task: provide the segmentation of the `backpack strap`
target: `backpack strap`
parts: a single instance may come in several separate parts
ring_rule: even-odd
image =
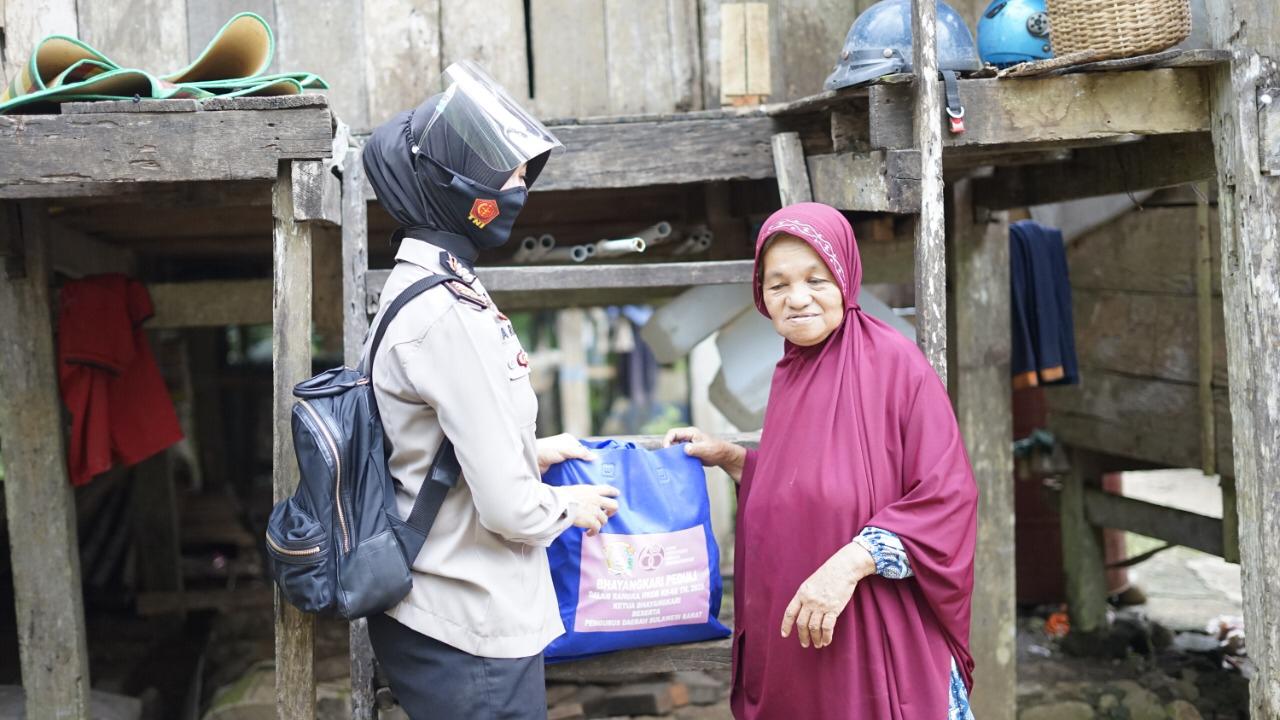
[[[412,565],[421,549],[447,494],[456,484],[462,472],[451,441],[446,436],[435,456],[426,477],[415,499],[411,512],[405,522],[415,533],[400,535],[401,548],[408,563]],[[365,364],[367,374],[371,380],[377,350],[390,323],[408,302],[430,289],[453,279],[447,275],[434,274],[415,282],[399,294],[383,314],[371,344]]]
[[[448,275],[434,274],[415,282],[400,293],[383,314],[371,344],[368,356],[364,364],[371,379],[377,350],[388,327],[405,304],[430,289],[451,279]]]

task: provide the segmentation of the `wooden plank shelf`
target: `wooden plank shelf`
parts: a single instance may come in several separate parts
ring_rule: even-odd
[[[672,295],[682,289],[699,285],[745,283],[750,281],[753,263],[749,260],[673,263],[507,267],[476,268],[479,278],[503,309],[529,309],[543,307],[610,305],[638,302]],[[382,289],[390,271],[374,270],[366,273],[369,312],[376,310]]]
[[[0,198],[66,197],[136,192],[136,184],[247,181],[274,181],[281,160],[320,160],[332,154],[332,116],[324,96],[308,95],[288,98],[255,98],[199,103],[179,101],[72,103],[59,115],[0,115],[0,144],[6,149],[0,155]]]

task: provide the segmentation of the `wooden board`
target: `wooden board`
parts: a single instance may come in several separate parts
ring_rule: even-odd
[[[668,112],[674,107],[677,93],[672,74],[674,48],[671,43],[667,2],[658,1],[638,2],[631,0],[604,0],[605,44],[607,51],[607,83],[610,114]]]
[[[275,34],[278,66],[285,71],[306,71],[318,74],[330,84],[328,94],[335,116],[356,130],[369,130],[369,106],[365,65],[360,60],[366,53],[362,3],[351,0],[276,0],[276,18]]]
[[[874,2],[866,0],[773,0],[771,4],[776,25],[773,34],[773,92],[770,98],[773,102],[797,99],[821,92],[824,80],[832,71],[841,53],[845,38],[855,18]]]
[[[28,61],[37,42],[45,36],[53,34],[64,34],[76,37],[79,32],[76,0],[42,0],[38,2],[21,2],[17,0],[7,0],[3,5],[3,17],[4,43],[0,50],[3,54],[3,62],[6,86]]]
[[[873,151],[869,153],[847,153],[809,156],[808,164],[815,200],[846,211],[880,212],[910,214],[921,212],[920,153],[914,150],[898,151]]]
[[[1193,207],[1151,207],[1140,211],[1131,212],[1070,242],[1067,251],[1072,286],[1076,289],[1181,295],[1193,298],[1196,292],[1196,219]],[[1215,294],[1219,294],[1222,274],[1220,269],[1217,212],[1211,210],[1214,254],[1212,276]]]
[[[1068,75],[1059,77],[1005,80],[989,79],[965,80],[960,83],[961,100],[968,111],[965,134],[945,136],[943,143],[948,147],[1004,145],[1044,142],[1063,143],[1128,134],[1146,135],[1203,132],[1209,130],[1208,97],[1204,89],[1203,72],[1199,67],[1128,72]],[[912,88],[908,85],[875,85],[870,88],[871,145],[881,149],[911,148]],[[943,123],[940,110],[936,123]]]
[[[1096,527],[1120,529],[1184,546],[1221,557],[1224,551],[1222,520],[1217,518],[1133,499],[1090,488],[1084,491],[1085,514],[1090,523]]]
[[[679,112],[702,109],[707,106],[703,89],[703,66],[699,32],[700,0],[667,0],[668,11],[669,42],[672,49],[671,70],[673,87],[672,110]]]
[[[1077,288],[1073,290],[1073,309],[1077,355],[1081,364],[1121,374],[1186,383],[1197,383],[1199,376],[1199,341],[1197,303],[1195,296],[1111,291],[1100,291]],[[1221,299],[1212,304],[1215,339],[1212,344],[1213,385],[1221,387],[1227,386],[1227,358]]]
[[[322,162],[316,161],[292,162],[295,221],[315,221],[332,226],[341,225],[341,180]]]
[[[770,142],[774,124],[764,116],[647,120],[637,122],[566,125],[550,128],[566,147],[566,152],[553,157],[532,188],[532,192],[613,188],[767,178],[775,176]],[[375,199],[371,187],[366,185],[365,199]]]
[[[439,82],[441,47],[440,25],[441,11],[440,0],[363,0],[364,56],[364,81],[368,98],[367,127],[377,127],[400,111],[414,107],[440,89]]]
[[[1016,715],[1016,633],[1017,613],[1013,555],[1015,536],[1013,469],[1010,367],[1011,363],[1008,220],[1003,214],[989,222],[976,220],[971,209],[972,183],[963,181],[953,186],[955,210],[949,219],[951,257],[947,261],[952,296],[947,301],[954,318],[948,343],[954,353],[952,390],[957,419],[978,487],[979,505],[972,621],[973,656],[977,663],[973,714],[989,720],[1012,720]]]
[[[974,198],[980,206],[990,209],[1010,209],[1123,192],[1129,192],[1175,186],[1208,178],[1215,173],[1212,140],[1208,132],[1149,137],[1141,141],[1106,147],[1076,149],[1068,161],[1049,164],[998,168],[993,176],[979,179]]]
[[[1250,717],[1280,717],[1280,602],[1280,503],[1276,503],[1276,468],[1280,466],[1280,343],[1280,182],[1261,173],[1257,87],[1276,86],[1274,58],[1280,57],[1280,17],[1273,0],[1243,0],[1215,8],[1209,19],[1211,43],[1232,53],[1232,64],[1212,70],[1210,103],[1217,157],[1223,272],[1223,293],[1228,345],[1231,408],[1241,560],[1243,565],[1244,624],[1264,630],[1249,640],[1249,655],[1257,670],[1250,683]],[[1219,423],[1219,437],[1228,431]]]
[[[46,207],[36,204],[0,203],[0,324],[6,342],[0,343],[0,391],[5,399],[5,411],[0,413],[0,425],[6,476],[3,485],[10,543],[18,647],[29,718],[47,716],[52,708],[70,720],[88,720],[89,676],[74,500],[66,466],[52,327]]]
[[[460,60],[471,60],[477,63],[491,75],[519,102],[527,101],[529,94],[529,70],[527,52],[525,7],[522,0],[490,0],[484,4],[482,12],[473,0],[440,0],[441,70]]]
[[[728,672],[731,664],[731,640],[727,639],[679,645],[670,645],[617,652],[597,658],[565,663],[554,663],[546,666],[546,677],[548,681],[563,682],[623,680],[638,675],[655,674],[691,670]]]
[[[77,4],[79,38],[105,54],[122,67],[142,69],[157,75],[169,74],[186,66],[189,59],[187,3],[168,0],[133,0],[127,3],[91,2]]]
[[[299,481],[299,472],[291,439],[291,413],[294,402],[292,386],[311,375],[312,270],[310,226],[294,219],[291,163],[282,162],[273,195],[273,215],[276,223],[273,241],[274,278],[272,287],[273,449],[273,503],[291,496]],[[275,601],[276,675],[276,697],[279,716],[299,720],[314,720],[316,713],[313,633],[313,616],[304,614],[283,600],[277,588]]]
[[[0,157],[0,198],[41,194],[41,186],[68,187],[105,191],[120,183],[267,179],[274,177],[279,159],[324,159],[331,154],[330,112],[324,107],[311,107],[288,110],[172,113],[131,113],[40,116],[0,116],[0,141],[7,149]]]
[[[1187,468],[1201,466],[1198,385],[1131,376],[1100,369],[1081,367],[1082,383],[1077,386],[1050,386],[1046,388],[1048,427],[1060,441],[1073,446],[1170,467]],[[1230,429],[1232,422],[1225,389],[1219,388],[1214,392],[1215,424],[1218,432],[1217,461],[1220,474],[1233,475]]]
[[[274,31],[277,27],[275,0],[187,0],[186,7],[188,50],[188,59],[194,61],[199,54],[214,37],[227,21],[240,12],[253,12],[263,18]],[[266,71],[274,73],[279,71],[279,59],[274,59]]]
[[[609,68],[606,52],[605,5],[598,0],[530,0],[533,63],[533,106],[538,115],[544,119],[604,115],[610,111]],[[576,28],[573,42],[565,42],[566,28]]]
[[[814,201],[809,171],[806,167],[804,151],[798,134],[793,132],[773,135],[772,144],[781,205],[784,207],[796,203]]]

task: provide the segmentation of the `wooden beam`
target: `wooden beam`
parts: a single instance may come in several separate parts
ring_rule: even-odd
[[[52,328],[49,270],[48,216],[44,205],[29,203],[0,203],[0,248],[15,248],[0,276],[0,330],[5,340],[0,345],[0,392],[6,400],[0,406],[0,434],[6,474],[4,488],[11,557],[22,684],[26,692],[26,717],[48,717],[54,712],[72,720],[88,720],[89,677],[74,501],[67,471]]]
[[[80,193],[99,193],[133,183],[274,179],[277,163],[283,159],[323,159],[331,154],[331,117],[327,106],[309,106],[300,108],[279,110],[159,113],[129,112],[57,115],[0,115],[0,143],[7,149],[0,156],[0,197],[26,197]]]
[[[1062,536],[1062,548],[1067,598],[1072,632],[1088,636],[1103,632],[1107,627],[1106,585],[1103,548],[1099,529],[1093,526],[1086,515],[1085,497],[1090,487],[1100,482],[1102,473],[1093,453],[1074,448],[1070,449],[1071,469],[1063,478],[1060,500],[1060,517]]]
[[[1214,303],[1212,281],[1212,261],[1209,198],[1209,183],[1201,182],[1196,185],[1198,201],[1196,211],[1197,230],[1196,259],[1197,372],[1199,390],[1201,453],[1201,467],[1206,476],[1216,475],[1216,427],[1213,394],[1213,384],[1215,372],[1216,339],[1214,318],[1222,316],[1221,308]]]
[[[976,204],[990,210],[1011,209],[1102,195],[1175,186],[1206,179],[1214,174],[1213,140],[1207,132],[1189,134],[1152,136],[1138,142],[1102,147],[1075,150],[1070,161],[1053,164],[998,168],[992,176],[978,179],[974,195]]]
[[[341,225],[341,181],[321,161],[292,162],[295,221],[316,221],[330,225]]]
[[[1275,139],[1269,118],[1265,151],[1260,132],[1260,88],[1280,87],[1276,61],[1280,56],[1280,17],[1273,0],[1240,0],[1208,14],[1212,45],[1231,51],[1231,63],[1212,72],[1210,106],[1217,157],[1224,309],[1228,350],[1235,486],[1237,497],[1245,624],[1264,630],[1249,642],[1249,655],[1257,670],[1250,683],[1250,717],[1280,717],[1280,618],[1280,502],[1276,501],[1275,470],[1280,463],[1280,332],[1280,182],[1264,175],[1263,152],[1269,154]],[[1274,98],[1264,111],[1271,116]]]
[[[938,76],[937,37],[937,5],[930,0],[912,0],[913,64],[915,75],[912,91],[913,115],[901,119],[903,132],[908,125],[912,128],[910,145],[920,153],[920,209],[915,230],[915,296],[917,343],[945,384],[948,380],[947,361],[946,255],[945,246],[944,187],[942,157],[942,99]],[[882,147],[875,142],[876,122],[874,114],[871,125],[874,147]],[[872,101],[873,114],[878,105]]]
[[[808,157],[809,174],[812,179],[814,198],[818,201],[846,211],[881,212],[904,214],[915,214],[921,211],[921,174],[920,153],[916,150],[872,151],[868,153],[844,153]]]
[[[688,644],[659,646],[611,653],[606,656],[571,662],[550,664],[546,666],[546,680],[559,682],[594,682],[615,681],[639,675],[657,674],[689,670],[729,672],[731,662],[731,639],[727,639]]]
[[[147,323],[146,328],[153,329],[197,327],[216,327],[269,324],[273,319],[271,282],[267,280],[216,280],[178,283],[156,283],[148,286],[156,313]]]
[[[771,145],[774,129],[772,119],[759,115],[718,114],[712,117],[692,115],[661,120],[564,125],[550,128],[566,147],[565,152],[552,158],[531,189],[535,192],[629,187],[770,178],[775,176]],[[366,186],[365,199],[375,200],[371,186]]]
[[[676,289],[698,285],[743,283],[750,281],[753,262],[745,260],[673,263],[554,266],[513,266],[478,268],[477,273],[485,288],[501,302],[503,296],[522,293],[606,291],[619,295],[645,289]],[[367,275],[368,309],[375,309],[389,271],[370,271]]]
[[[972,622],[972,650],[977,666],[973,701],[975,717],[993,720],[1013,720],[1016,716],[1016,627],[1017,619],[1014,552],[1015,538],[1010,369],[1011,360],[1008,219],[1005,214],[993,215],[990,222],[975,218],[972,211],[972,183],[966,180],[954,184],[947,271],[951,273],[949,306],[954,316],[948,347],[953,349],[952,388],[957,418],[978,486],[979,507]]]
[[[968,112],[965,134],[947,136],[942,142],[948,147],[1011,145],[1054,141],[1068,146],[1071,142],[1127,134],[1150,135],[1205,132],[1209,129],[1208,100],[1200,67],[1122,72],[1066,75],[1059,77],[1023,79],[977,79],[960,81],[960,96]],[[875,85],[870,88],[870,131],[872,148],[901,149],[912,147],[912,87],[899,85]]]
[[[590,397],[590,388],[587,375],[587,357],[584,335],[586,320],[584,311],[577,309],[564,309],[557,314],[556,337],[560,353],[559,376],[559,391],[561,430],[577,437],[584,437],[591,434],[592,423]]]
[[[1109,493],[1088,487],[1084,494],[1084,507],[1086,516],[1090,524],[1097,527],[1119,529],[1170,542],[1221,557],[1223,553],[1222,519],[1216,518]]]
[[[359,149],[348,149],[343,162],[342,195],[341,201],[342,216],[341,255],[343,344],[344,364],[353,368],[359,364],[363,342],[369,326],[369,315],[366,308],[366,275],[368,271],[368,236],[367,205],[362,196],[365,179]],[[351,621],[349,632],[352,720],[378,720],[374,695],[375,662],[365,618]]]
[[[311,375],[311,318],[312,312],[311,229],[308,223],[295,221],[291,162],[281,161],[279,165],[273,200],[275,227],[273,242],[274,277],[272,290],[273,348],[273,502],[279,502],[291,496],[299,481],[299,472],[291,440],[291,413],[294,400],[292,393],[293,386]],[[301,720],[315,720],[316,710],[313,637],[314,630],[313,617],[305,614],[283,600],[277,588],[275,602],[276,680],[277,711],[280,717]]]
[[[805,157],[799,134],[794,132],[774,134],[772,144],[775,168],[779,190],[781,205],[785,207],[796,203],[813,201],[813,194],[809,174],[806,168]]]
[[[1048,428],[1062,443],[1111,455],[1149,462],[1164,467],[1197,467],[1201,460],[1200,447],[1198,388],[1194,382],[1183,383],[1143,377],[1082,365],[1081,374],[1085,381],[1079,386],[1047,386]],[[1214,395],[1215,426],[1218,430],[1216,463],[1220,474],[1232,475],[1233,463],[1230,431],[1232,424],[1226,388],[1216,388]]]

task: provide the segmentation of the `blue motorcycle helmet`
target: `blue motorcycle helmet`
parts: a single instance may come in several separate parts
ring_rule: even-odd
[[[825,90],[835,90],[871,81],[887,75],[912,71],[912,17],[911,0],[882,0],[858,15],[848,32],[839,61],[823,85]],[[939,70],[974,73],[983,67],[973,37],[960,14],[944,1],[937,0],[937,41]]]
[[[1049,32],[1049,20],[1044,0],[993,0],[980,18],[977,26],[978,48],[982,61],[1001,68],[1025,62],[1053,58]]]

